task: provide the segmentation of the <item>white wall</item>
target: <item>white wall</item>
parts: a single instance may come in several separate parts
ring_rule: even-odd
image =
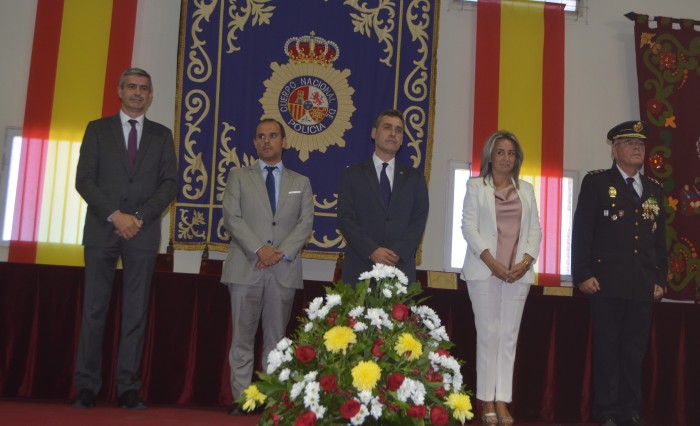
[[[604,139],[607,130],[619,122],[638,117],[637,88],[634,54],[633,23],[622,15],[630,11],[656,16],[700,19],[697,0],[584,0],[582,18],[566,20],[566,50],[564,166],[568,170],[577,170],[582,175],[588,170],[610,166],[610,154]],[[423,246],[423,262],[419,269],[442,270],[444,263],[445,207],[447,203],[447,164],[450,159],[470,161],[472,125],[475,36],[475,8],[448,0],[442,0],[440,7],[440,23],[437,70],[434,142],[429,188],[431,208]],[[148,115],[152,119],[174,128],[180,2],[171,0],[139,0],[133,65],[145,68],[152,74],[155,87],[155,99]],[[0,131],[9,126],[22,127],[36,7],[36,0],[0,0],[0,100]],[[305,278],[326,280],[331,278],[334,262],[305,261]],[[176,271],[197,272],[201,252],[177,251]],[[165,247],[169,233],[169,218],[163,224]],[[0,249],[0,260],[7,260],[7,250]],[[213,252],[212,257],[223,257]]]

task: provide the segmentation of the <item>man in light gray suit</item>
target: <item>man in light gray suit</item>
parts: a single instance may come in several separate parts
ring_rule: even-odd
[[[152,99],[153,93],[150,75],[142,69],[131,68],[122,72],[117,93],[123,103],[119,114],[89,122],[83,139],[76,174],[76,188],[87,204],[83,238],[85,267],[82,320],[74,379],[78,394],[72,405],[77,408],[90,408],[95,406],[96,396],[102,385],[101,377],[103,332],[108,311],[117,261],[121,257],[123,265],[122,316],[120,340],[116,371],[118,406],[130,409],[146,408],[139,395],[141,384],[139,377],[151,282],[161,235],[161,216],[177,193],[177,166],[172,133],[167,127],[144,118]]]
[[[419,170],[396,161],[395,157],[401,146],[404,133],[404,119],[402,113],[396,110],[387,110],[378,115],[370,134],[376,145],[372,158],[347,168],[341,174],[338,194],[337,215],[338,227],[347,243],[341,280],[354,285],[362,272],[370,270],[374,264],[379,263],[396,267],[407,275],[409,282],[416,281],[416,253],[426,225],[429,207],[426,179]]]
[[[228,255],[223,267],[221,282],[227,284],[230,292],[233,333],[229,355],[231,388],[235,400],[251,382],[254,366],[255,335],[261,318],[263,329],[263,367],[267,364],[268,354],[285,335],[292,308],[296,290],[303,287],[301,250],[308,239],[312,230],[314,210],[310,179],[284,167],[282,163],[282,153],[287,144],[284,127],[274,119],[263,119],[257,126],[253,142],[259,158],[258,162],[245,168],[233,169],[229,174],[223,199],[224,225],[231,237]],[[247,414],[235,402],[229,411],[230,416]]]

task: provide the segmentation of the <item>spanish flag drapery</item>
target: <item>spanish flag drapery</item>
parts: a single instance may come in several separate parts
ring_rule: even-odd
[[[88,122],[103,115],[115,114],[119,109],[120,103],[116,92],[120,73],[131,65],[136,16],[137,0],[39,0],[38,3],[22,137],[23,140],[9,260],[15,262],[76,265],[82,265],[82,228],[86,206],[74,188],[76,167],[83,133]]]
[[[540,216],[543,228],[543,240],[538,263],[538,284],[559,286],[560,265],[561,183],[563,172],[564,80],[564,5],[520,0],[479,0],[477,6],[477,26],[472,169],[476,174],[480,169],[480,159],[483,146],[489,135],[499,129],[510,130],[520,139],[525,157],[520,177],[533,182],[539,198]]]

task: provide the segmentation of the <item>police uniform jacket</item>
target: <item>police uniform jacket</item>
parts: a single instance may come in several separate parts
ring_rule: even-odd
[[[640,205],[636,200],[615,164],[611,169],[588,172],[582,183],[573,225],[572,246],[572,270],[573,282],[577,285],[592,277],[598,280],[601,290],[591,296],[642,301],[652,301],[654,284],[665,287],[668,266],[665,248],[665,217],[662,190],[660,184],[640,174],[643,187]]]

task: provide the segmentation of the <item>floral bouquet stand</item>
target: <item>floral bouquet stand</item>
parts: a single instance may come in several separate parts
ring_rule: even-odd
[[[251,411],[262,405],[266,408],[260,420],[259,425],[331,425],[340,424],[363,425],[437,425],[460,424],[473,417],[470,397],[463,389],[460,361],[450,355],[449,349],[453,346],[437,314],[429,307],[420,305],[416,298],[422,291],[419,283],[408,284],[406,276],[398,269],[384,265],[375,265],[373,270],[362,274],[356,288],[340,282],[326,288],[326,297],[316,297],[306,310],[307,317],[302,319],[293,339],[284,338],[269,355],[266,374],[260,373],[261,380],[247,388],[238,400],[244,410]]]

